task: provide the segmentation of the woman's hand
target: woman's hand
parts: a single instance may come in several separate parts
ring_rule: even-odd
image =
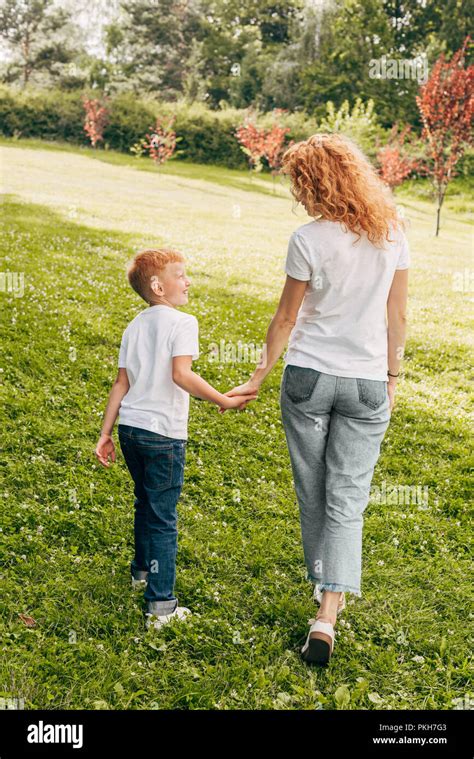
[[[234,397],[230,397],[228,393],[224,394],[225,398],[225,405],[219,407],[219,413],[223,413],[226,409],[232,409],[236,408],[240,410],[243,410],[249,402],[257,398],[257,394],[253,394],[237,395]]]

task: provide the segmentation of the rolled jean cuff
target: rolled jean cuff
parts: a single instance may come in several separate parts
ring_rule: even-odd
[[[171,599],[173,600],[161,601],[151,601],[147,602],[147,612],[156,616],[161,616],[171,614],[176,608],[178,604],[178,599]]]
[[[321,578],[316,578],[307,571],[307,579],[311,581],[313,584],[318,585],[320,591],[327,590],[333,592],[349,592],[361,598],[361,593],[360,588],[343,584],[327,583],[322,583]]]
[[[321,592],[327,590],[333,592],[348,592],[352,593],[357,596],[361,597],[361,591],[351,586],[346,585],[342,584],[331,584],[327,583],[321,584],[318,583]]]

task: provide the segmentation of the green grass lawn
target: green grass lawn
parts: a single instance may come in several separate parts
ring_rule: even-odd
[[[5,198],[1,271],[24,273],[24,295],[1,292],[2,536],[2,652],[0,697],[24,698],[25,708],[106,709],[450,709],[470,696],[469,471],[469,398],[467,378],[472,292],[463,273],[470,268],[471,222],[457,195],[448,196],[439,238],[433,238],[434,208],[415,187],[399,194],[408,219],[413,263],[410,284],[409,331],[404,374],[372,484],[389,489],[420,486],[428,499],[384,504],[373,497],[366,510],[361,599],[348,595],[348,606],[336,626],[336,650],[328,669],[306,667],[298,655],[312,616],[311,586],[305,579],[297,506],[278,402],[282,361],[264,384],[258,400],[243,413],[218,414],[215,407],[192,398],[185,484],[179,510],[177,597],[194,612],[187,624],[171,624],[159,632],[143,630],[142,599],[129,588],[133,516],[132,485],[121,454],[111,470],[102,469],[93,455],[106,399],[114,376],[122,330],[143,305],[125,280],[125,265],[137,249],[150,244],[169,243],[185,252],[193,285],[187,309],[199,318],[201,354],[193,367],[223,392],[248,377],[251,363],[215,363],[210,359],[212,342],[262,344],[284,280],[283,265],[289,233],[308,218],[299,210],[293,212],[287,189],[277,194],[240,186],[227,170],[181,165],[178,172],[138,171],[135,163],[101,162],[77,151],[43,149],[10,142],[2,151]],[[28,629],[18,615],[31,614],[37,625]]]
[[[289,182],[285,177],[276,177],[274,181],[270,172],[262,172],[256,173],[249,170],[231,169],[219,166],[198,164],[174,158],[158,168],[150,158],[108,150],[83,146],[75,146],[65,142],[49,141],[27,138],[18,139],[5,137],[0,135],[0,146],[26,146],[30,149],[56,151],[64,151],[68,153],[91,158],[112,165],[124,167],[131,167],[136,170],[158,173],[164,175],[171,175],[208,180],[217,185],[224,185],[228,187],[266,194],[284,194]]]

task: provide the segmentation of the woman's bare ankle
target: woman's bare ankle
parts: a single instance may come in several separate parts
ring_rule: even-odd
[[[322,596],[322,600],[319,611],[316,617],[317,620],[330,622],[334,627],[337,619],[337,612],[342,596],[342,592],[333,592],[324,590]]]
[[[323,622],[329,622],[334,627],[336,623],[337,617],[337,613],[332,614],[327,612],[321,612],[321,610],[319,610],[316,616],[316,619]]]

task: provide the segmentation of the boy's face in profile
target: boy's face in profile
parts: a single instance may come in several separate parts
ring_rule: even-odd
[[[167,298],[166,299],[175,306],[187,305],[188,300],[188,288],[191,283],[186,274],[184,263],[180,262],[168,263],[160,273],[152,278],[151,287],[156,296]]]

